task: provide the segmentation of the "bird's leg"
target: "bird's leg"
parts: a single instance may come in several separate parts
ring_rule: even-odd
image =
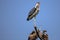
[[[33,18],[34,24],[34,28],[36,32],[36,33],[40,40],[42,40],[39,35],[39,33],[36,26],[36,17]]]
[[[36,17],[34,17],[33,20],[34,26],[36,26]]]

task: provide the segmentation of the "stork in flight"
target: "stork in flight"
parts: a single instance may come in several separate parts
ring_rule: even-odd
[[[32,8],[29,13],[27,19],[27,21],[31,20],[33,17],[37,17],[35,16],[37,15],[39,11],[40,3],[38,1],[35,6],[35,7]]]

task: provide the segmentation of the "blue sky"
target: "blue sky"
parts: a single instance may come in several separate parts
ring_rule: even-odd
[[[49,36],[49,40],[60,40],[60,34],[59,36],[60,32],[59,29],[60,31],[60,0],[0,0],[0,40],[27,40],[30,33],[34,30],[33,25],[33,20],[30,20],[29,23],[26,19],[28,15],[28,13],[30,10],[30,9],[34,7],[36,2],[40,2],[41,6],[40,4],[40,11],[36,18],[37,22],[37,27],[40,29],[41,28],[41,30],[47,30],[48,36]],[[43,26],[41,26],[41,25],[42,25]]]

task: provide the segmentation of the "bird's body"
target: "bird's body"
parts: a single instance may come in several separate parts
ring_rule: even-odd
[[[38,14],[39,10],[39,3],[37,3],[36,6],[31,9],[28,15],[27,20],[28,22],[30,20]]]
[[[29,13],[28,16],[27,21],[31,20],[31,19],[37,15],[39,11],[37,8],[33,7]]]

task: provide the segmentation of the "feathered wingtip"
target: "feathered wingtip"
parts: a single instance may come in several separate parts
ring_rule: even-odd
[[[29,18],[27,18],[27,21],[29,21]]]

